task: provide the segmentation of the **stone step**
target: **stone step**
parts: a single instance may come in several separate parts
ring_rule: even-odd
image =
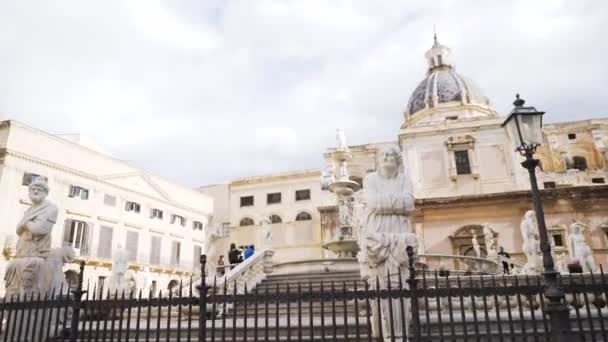
[[[329,272],[327,273],[305,273],[283,274],[276,275],[272,274],[268,274],[265,280],[270,282],[279,281],[287,281],[306,282],[310,280],[328,280],[341,279],[361,280],[360,274],[357,272]]]

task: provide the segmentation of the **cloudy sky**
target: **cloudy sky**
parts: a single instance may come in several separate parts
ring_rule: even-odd
[[[395,139],[409,95],[425,74],[424,52],[431,46],[434,24],[442,43],[452,48],[457,71],[475,80],[501,113],[509,112],[515,92],[520,92],[528,103],[547,111],[548,122],[608,116],[608,37],[608,1],[388,1],[266,0],[244,1],[216,0],[166,1],[150,0],[58,1],[0,0],[0,118],[11,118],[53,133],[80,133],[90,137],[117,158],[129,161],[157,175],[191,186],[220,182],[239,177],[323,166],[321,154],[325,147],[333,145],[335,127],[343,127],[351,145]]]

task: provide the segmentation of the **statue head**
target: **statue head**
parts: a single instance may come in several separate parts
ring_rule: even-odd
[[[579,222],[575,222],[570,225],[570,229],[571,233],[576,234],[582,233],[585,228],[585,225]]]
[[[49,189],[48,184],[42,179],[38,178],[33,181],[29,186],[28,190],[29,194],[29,197],[33,204],[38,204],[44,201],[48,195]]]
[[[524,214],[524,218],[527,220],[533,220],[535,216],[535,212],[533,210],[529,210]]]
[[[392,178],[396,177],[399,171],[399,167],[402,163],[401,152],[398,147],[394,146],[390,146],[383,149],[378,161],[380,174],[387,178]]]

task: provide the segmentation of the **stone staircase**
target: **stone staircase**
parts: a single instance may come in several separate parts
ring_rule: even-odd
[[[257,310],[258,316],[269,315],[276,316],[278,311],[279,316],[288,314],[292,317],[297,317],[299,309],[302,316],[308,316],[312,311],[312,316],[318,317],[322,314],[327,317],[331,317],[334,310],[336,317],[344,317],[344,312],[354,320],[355,306],[353,302],[331,301],[332,286],[337,293],[354,289],[356,284],[357,289],[363,289],[365,285],[358,272],[325,272],[323,273],[309,273],[277,275],[269,275],[253,290],[262,295],[278,293],[284,294],[311,293],[326,293],[326,300],[302,301],[299,305],[297,301],[276,303],[276,302],[269,303],[267,312],[265,302],[259,302],[256,310],[255,305],[248,305],[246,311],[244,305],[239,305],[229,314],[244,317],[247,312],[247,317],[253,318]],[[361,301],[357,305],[360,312],[365,310]]]

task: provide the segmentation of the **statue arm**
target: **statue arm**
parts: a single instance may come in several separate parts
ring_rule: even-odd
[[[52,228],[56,221],[57,217],[57,208],[49,208],[49,210],[43,214],[35,216],[34,218],[23,225],[28,230],[33,234],[38,235],[45,235],[49,234]]]
[[[399,211],[410,212],[414,210],[414,198],[412,192],[405,190],[400,193],[384,193],[378,189],[376,178],[368,178],[368,187],[366,190],[366,203],[369,208],[374,211]]]

